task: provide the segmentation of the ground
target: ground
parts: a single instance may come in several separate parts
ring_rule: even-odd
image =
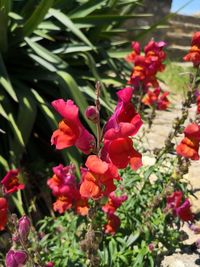
[[[164,144],[164,142],[170,132],[172,123],[175,118],[180,115],[181,111],[181,107],[182,97],[178,94],[174,94],[171,98],[171,102],[172,102],[170,110],[166,111],[157,111],[157,114],[151,130],[147,135],[146,146],[151,149],[157,148],[161,148]],[[196,235],[190,230],[187,224],[184,224],[182,229],[188,237],[184,242],[188,246],[186,252],[184,251],[178,252],[170,256],[166,256],[163,261],[161,267],[188,267],[200,266],[200,258],[199,254],[200,250],[195,252],[191,252],[190,245],[195,243],[200,238],[200,234]],[[191,197],[192,206],[195,213],[200,213],[200,165],[199,161],[192,161],[189,171],[189,174],[185,176],[194,193],[195,197]],[[194,117],[196,111],[196,107],[194,104],[189,111],[189,119]],[[153,163],[153,159],[150,157],[144,157],[144,163],[150,165]],[[200,221],[196,223],[200,226]],[[176,141],[180,140],[181,136]]]

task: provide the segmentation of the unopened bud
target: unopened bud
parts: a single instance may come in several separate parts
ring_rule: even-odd
[[[27,241],[31,226],[31,224],[29,218],[26,216],[24,216],[20,218],[18,222],[18,232],[20,237],[23,241]]]
[[[153,251],[155,247],[153,243],[150,243],[148,246],[149,251],[152,252]]]
[[[96,107],[94,106],[88,106],[85,112],[86,117],[94,123],[97,123],[99,119],[99,113]]]
[[[7,254],[6,253],[6,257],[5,264],[6,262],[6,267],[20,267],[25,266],[26,262],[27,262],[28,256],[26,252],[25,251],[17,250],[19,251],[9,250]]]
[[[53,262],[49,262],[45,264],[45,267],[53,267],[54,265],[54,263]]]

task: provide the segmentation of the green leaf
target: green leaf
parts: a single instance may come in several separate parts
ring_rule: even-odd
[[[89,40],[78,28],[70,19],[68,16],[61,12],[57,10],[51,8],[49,12],[53,16],[64,25],[69,29],[81,40],[86,44],[90,46],[93,50],[94,48],[94,47],[92,43]]]
[[[1,104],[0,105],[0,115],[1,115],[6,119],[8,120],[8,116],[5,110]]]
[[[125,49],[121,51],[111,50],[108,51],[108,55],[113,58],[125,58],[125,56],[127,56],[130,52],[131,54],[131,50],[129,49]]]
[[[42,0],[40,3],[33,12],[31,16],[29,18],[25,23],[23,28],[23,32],[24,36],[29,36],[37,27],[42,21],[47,13],[49,9],[50,8],[51,8],[54,2],[54,0]]]
[[[0,0],[0,10],[1,10],[6,14],[8,14],[10,12],[11,8],[12,0]]]
[[[46,102],[40,95],[36,90],[32,89],[31,90],[31,91],[33,94],[38,103],[39,108],[40,108],[47,118],[52,128],[55,129],[57,126],[57,121],[55,116],[48,106],[48,104]]]
[[[16,142],[18,142],[18,146],[22,147],[20,148],[23,149],[24,149],[25,145],[21,132],[18,126],[15,121],[14,116],[13,118],[13,114],[9,113],[8,116],[9,121],[15,137],[16,138]]]
[[[17,82],[17,84],[15,81],[17,87],[21,89],[19,91],[18,89],[19,107],[19,111],[17,115],[16,124],[20,132],[23,139],[24,145],[25,146],[27,143],[30,137],[31,132],[35,121],[37,110],[36,106],[36,102],[29,90],[29,88],[27,88],[21,83]],[[16,136],[15,135],[11,143],[12,150],[13,150],[19,161],[25,148],[16,140]]]
[[[139,231],[135,232],[135,233],[130,235],[127,240],[127,245],[128,247],[132,245],[139,237],[140,236],[140,232]]]
[[[4,157],[0,155],[0,163],[6,171],[9,171],[10,168],[8,163],[5,158],[2,158]]]
[[[129,19],[138,18],[149,17],[153,15],[149,14],[142,14],[124,15],[120,15],[107,14],[103,15],[93,15],[82,18],[75,18],[74,17],[73,22],[78,23],[91,24],[103,26],[101,25],[108,25],[108,23],[118,22],[122,22]]]
[[[61,69],[61,68],[65,68],[67,67],[67,63],[63,61],[60,57],[54,54],[47,49],[43,47],[39,44],[33,41],[27,37],[25,40],[30,47],[35,51],[37,55],[41,57],[47,61],[53,64],[56,68]]]
[[[12,98],[14,100],[17,102],[18,102],[18,100],[15,92],[13,88],[7,73],[7,71],[2,58],[0,54],[0,83],[2,86],[6,91]]]
[[[88,1],[84,4],[79,6],[75,9],[70,12],[69,13],[69,17],[72,18],[77,18],[84,17],[88,15],[97,9],[101,9],[99,8],[106,4],[106,1],[100,0],[91,0],[89,1]]]
[[[32,54],[30,53],[29,55],[34,61],[38,63],[46,69],[50,71],[51,72],[56,72],[57,70],[56,66],[55,68],[54,65],[48,62],[42,58],[34,54]]]

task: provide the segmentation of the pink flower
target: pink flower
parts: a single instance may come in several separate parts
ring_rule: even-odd
[[[5,193],[7,194],[11,194],[19,190],[21,190],[25,188],[24,184],[20,184],[19,181],[18,177],[17,177],[19,173],[19,171],[17,170],[10,170],[2,180],[1,183],[3,185]]]
[[[26,216],[24,216],[20,218],[18,222],[18,233],[20,237],[23,241],[27,241],[28,237],[31,227],[30,219]]]
[[[78,112],[79,110],[72,100],[67,100],[66,103],[63,99],[59,99],[52,102],[52,105],[55,109],[63,118],[63,119],[59,124],[59,128],[55,131],[54,132],[51,138],[51,143],[55,145],[57,150],[58,149],[62,149],[67,148],[71,146],[75,146],[83,152],[83,153],[88,154],[94,149],[95,145],[95,141],[94,136],[89,133],[84,127],[81,123],[78,116]]]
[[[129,136],[134,136],[138,131],[142,125],[142,121],[140,116],[135,110],[131,100],[133,92],[132,88],[127,87],[123,89],[118,92],[118,98],[119,98],[117,106],[113,114],[105,126],[104,133],[104,146],[102,150],[102,156],[108,161],[110,161],[119,168],[124,168],[130,163],[131,167],[135,170],[141,166],[142,164],[141,158],[141,154],[133,148],[133,143]]]
[[[21,250],[16,251],[12,250],[8,250],[10,251],[6,254],[6,267],[20,267],[25,266],[26,262],[28,258],[28,257],[25,251],[19,251]]]
[[[94,123],[97,123],[99,119],[99,113],[96,107],[97,106],[88,106],[85,112],[86,117]]]
[[[74,172],[75,174],[75,166],[73,165],[72,164],[64,167],[62,164],[59,164],[59,165],[53,168],[53,170],[54,174],[52,178],[48,179],[47,183],[50,188],[51,188],[54,195],[57,196],[61,195],[71,197],[69,198],[73,198],[76,193],[77,190],[76,185],[76,178]]]

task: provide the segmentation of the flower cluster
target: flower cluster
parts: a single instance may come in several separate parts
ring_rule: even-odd
[[[141,54],[141,48],[139,43],[137,42],[132,42],[132,48],[133,50],[131,54],[126,57],[126,60],[134,64],[130,79],[128,83],[134,86],[134,88],[138,89],[142,88],[143,91],[147,91],[149,87],[154,87],[154,88],[159,86],[156,76],[157,72],[162,71],[165,69],[165,65],[163,63],[166,57],[166,55],[163,49],[166,45],[166,43],[162,41],[158,42],[151,40],[144,48],[144,55]]]
[[[199,125],[195,123],[190,123],[184,130],[184,134],[185,136],[178,146],[176,148],[176,153],[186,158],[188,158],[194,160],[199,160],[199,154],[198,154],[200,139],[200,127]]]
[[[56,199],[56,201],[53,205],[54,210],[60,212],[58,213],[63,213],[67,210],[73,207],[78,214],[83,215],[87,215],[88,211],[88,204],[87,199],[84,198],[80,195],[79,190],[79,186],[77,182],[76,183],[75,170],[75,166],[71,164],[71,165],[65,167],[61,164],[53,168],[53,170],[54,174],[52,178],[48,179],[47,183]]]
[[[166,209],[168,210],[172,210],[172,211],[174,215],[179,217],[181,220],[186,221],[192,221],[193,219],[193,215],[191,209],[191,205],[189,199],[186,198],[183,202],[183,193],[180,191],[175,191],[173,194],[167,197],[167,204]]]
[[[6,267],[13,267],[13,266],[17,267],[21,266],[25,266],[27,262],[29,257],[28,253],[29,252],[24,250],[26,247],[28,240],[29,232],[30,234],[31,224],[29,219],[27,216],[23,216],[17,222],[15,217],[12,218],[13,221],[15,221],[16,227],[14,234],[12,236],[13,246],[8,252],[6,255],[6,261],[5,259]],[[23,250],[20,249],[23,248]]]
[[[188,54],[183,57],[184,61],[188,61],[193,63],[194,67],[198,67],[200,63],[200,32],[195,32],[192,38],[191,47]]]
[[[2,192],[3,197],[0,197],[0,219],[1,217],[0,224],[0,231],[4,230],[7,223],[8,204],[7,197],[11,194],[19,190],[25,189],[24,188],[25,186],[19,182],[18,176],[19,172],[18,170],[10,170],[1,181],[0,185]]]
[[[158,110],[166,110],[168,107],[170,103],[168,98],[167,97],[169,94],[169,92],[161,92],[161,88],[159,87],[152,90],[148,89],[148,91],[145,95],[142,100],[142,102],[144,105],[151,106],[157,109]]]
[[[142,124],[141,116],[136,111],[131,101],[133,93],[133,89],[128,87],[121,90],[117,93],[118,97],[118,102],[113,114],[104,126],[102,133],[98,131],[99,137],[96,141],[93,135],[88,132],[81,123],[78,116],[78,108],[71,100],[65,101],[61,99],[52,102],[53,107],[59,112],[63,119],[59,124],[59,128],[52,134],[51,142],[59,149],[75,146],[86,154],[93,153],[86,158],[85,167],[81,167],[81,181],[77,183],[74,173],[74,167],[71,165],[65,167],[62,165],[53,168],[54,176],[47,182],[57,200],[53,206],[54,210],[62,213],[73,207],[77,213],[85,216],[89,211],[88,200],[91,199],[97,201],[104,197],[108,199],[108,204],[103,209],[107,215],[108,219],[108,224],[111,228],[106,227],[105,231],[113,234],[120,223],[119,218],[111,210],[111,205],[115,211],[126,198],[121,198],[115,197],[113,192],[116,190],[115,180],[120,180],[118,169],[126,168],[129,164],[134,171],[142,166],[142,156],[133,146],[133,142],[132,138],[136,135]],[[91,106],[86,109],[86,117],[98,125],[97,129],[99,130],[100,123],[99,120],[99,112],[98,107]]]

